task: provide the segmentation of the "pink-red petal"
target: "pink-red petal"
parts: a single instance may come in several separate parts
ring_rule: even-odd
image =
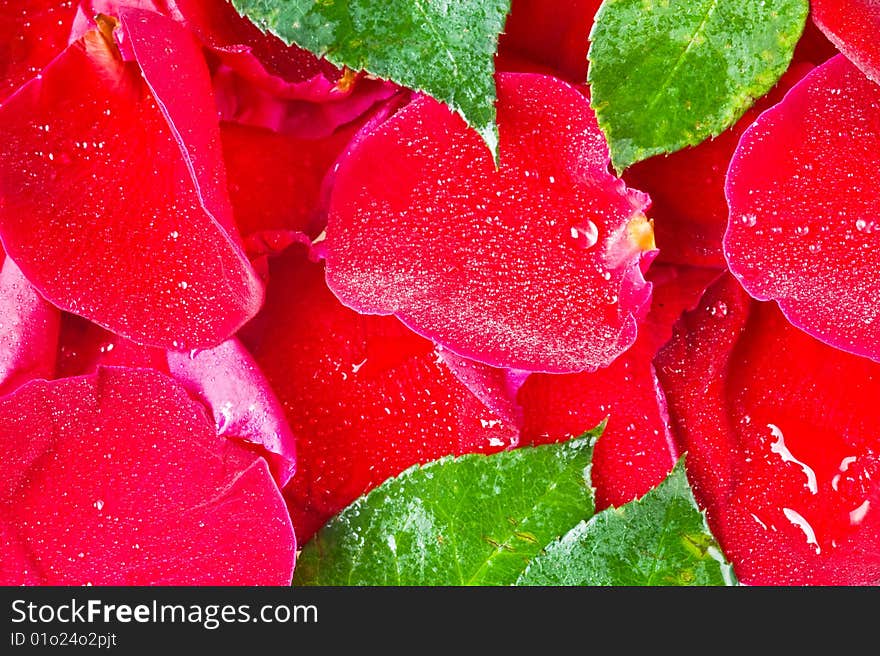
[[[687,453],[687,467],[698,501],[707,508],[710,524],[742,583],[754,585],[876,585],[880,578],[880,556],[875,548],[880,534],[880,484],[880,420],[873,410],[873,400],[880,392],[880,364],[830,347],[792,326],[774,304],[752,301],[732,277],[725,275],[678,327],[674,339],[657,358],[657,370],[667,398],[679,449]]]
[[[873,359],[880,359],[880,319],[877,315],[880,286],[876,273],[880,264],[880,187],[876,173],[880,160],[880,89],[840,54],[814,70],[788,93],[783,101],[763,114],[745,133],[732,160],[728,174],[726,192],[730,208],[730,219],[723,243],[730,269],[750,294],[760,300],[775,300],[793,324],[831,345]]]
[[[672,326],[685,310],[695,306],[703,292],[719,274],[711,269],[688,269],[653,265],[650,278],[654,284],[651,310],[634,345],[608,367],[592,372],[560,375],[533,374],[526,379],[518,394],[524,417],[521,444],[541,444],[558,442],[578,436],[608,420],[595,447],[591,478],[596,491],[597,508],[617,507],[642,496],[662,481],[673,467],[679,454],[669,432],[665,401],[655,375],[652,360],[658,349],[672,334]]]
[[[295,246],[271,262],[271,275],[265,308],[255,322],[261,329],[249,331],[247,343],[279,398],[297,440],[297,473],[285,490],[298,538],[304,543],[327,520],[370,489],[412,465],[452,454],[496,451],[516,444],[517,432],[458,380],[437,354],[432,343],[414,334],[393,317],[363,316],[341,305],[325,286],[323,265],[308,260],[303,247]]]
[[[0,236],[7,252],[42,295],[62,309],[79,314],[133,340],[165,348],[185,350],[219,344],[257,312],[262,299],[262,285],[240,249],[207,210],[193,172],[195,167],[135,64],[122,62],[106,36],[94,31],[72,45],[45,69],[40,79],[32,80],[0,108],[0,138],[7,145],[0,154]],[[202,62],[179,61],[177,67],[204,66]],[[205,114],[215,116],[206,97]]]
[[[589,36],[595,14],[601,4],[601,0],[555,0],[550,7],[546,0],[513,0],[503,34],[499,38],[498,59],[509,64],[518,59],[529,61],[549,68],[557,75],[574,83],[586,83],[588,62]],[[518,65],[515,70],[526,70]]]
[[[296,452],[294,437],[288,426],[279,402],[259,368],[237,339],[233,338],[211,349],[186,354],[172,351],[168,353],[168,365],[171,375],[211,410],[218,435],[242,440],[258,446],[268,461],[278,485],[282,487],[288,483],[295,472]]]
[[[296,544],[281,495],[270,476],[265,461],[217,434],[201,406],[167,376],[146,370],[106,368],[90,376],[50,381],[33,381],[0,400],[0,480],[0,524],[9,542],[0,569],[4,585],[35,583],[53,585],[285,585],[291,581]]]
[[[581,371],[607,365],[635,341],[637,319],[651,294],[640,269],[644,252],[653,249],[651,229],[643,214],[649,199],[608,173],[608,149],[587,100],[576,88],[548,75],[503,73],[498,75],[499,169],[480,137],[444,105],[425,96],[415,100],[370,134],[340,165],[331,196],[327,232],[327,281],[342,303],[365,313],[397,316],[410,327],[459,355],[497,367],[550,372]]]
[[[53,377],[56,361],[56,348],[59,334],[60,312],[39,295],[11,259],[0,257],[2,264],[0,271],[0,396],[12,391],[23,383],[34,378],[49,378]]]
[[[35,76],[65,48],[76,10],[76,3],[72,0],[5,0],[0,7],[0,103],[22,85]]]
[[[872,0],[811,0],[811,16],[814,23],[836,47],[868,77],[875,82],[880,82],[880,47],[877,40],[877,34],[880,29],[880,6]]]

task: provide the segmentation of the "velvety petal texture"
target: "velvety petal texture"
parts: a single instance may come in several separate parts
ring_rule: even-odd
[[[247,332],[246,342],[279,398],[297,441],[297,473],[285,490],[299,541],[304,542],[329,519],[361,495],[410,466],[453,454],[496,451],[515,445],[518,435],[516,427],[508,425],[450,371],[435,351],[433,344],[410,331],[394,317],[363,316],[341,305],[325,285],[323,264],[310,261],[302,246],[294,246],[271,263],[266,306]]]
[[[880,82],[880,45],[877,40],[877,34],[880,29],[880,6],[872,0],[811,0],[811,14],[813,21],[831,42],[868,77],[876,82]]]
[[[11,259],[2,257],[0,252],[0,331],[0,396],[13,390],[25,382],[34,378],[51,378],[54,374],[61,313],[38,294]]]
[[[743,583],[754,585],[876,585],[880,579],[880,557],[875,546],[880,535],[880,456],[880,421],[875,413],[865,411],[880,391],[880,364],[828,346],[792,326],[773,303],[754,302],[730,275],[723,276],[678,327],[672,342],[658,355],[657,366],[681,452],[687,452],[687,469],[698,500],[708,510],[710,526]]]
[[[827,343],[853,353],[880,360],[880,324],[877,301],[880,285],[876,272],[880,263],[880,222],[880,189],[876,172],[880,162],[880,87],[867,78],[841,54],[811,72],[787,94],[784,100],[766,112],[745,133],[729,166],[726,191],[731,214],[723,245],[730,269],[752,296],[761,300],[775,300],[792,323]]]
[[[34,583],[53,585],[283,585],[291,582],[296,544],[281,495],[269,473],[266,462],[235,443],[217,435],[203,408],[167,376],[146,370],[101,367],[94,375],[51,381],[33,381],[0,400],[0,527],[9,547],[0,563],[0,580],[7,585]]]
[[[0,7],[0,104],[19,87],[39,73],[66,45],[76,11],[76,3],[72,0],[5,0]]]
[[[653,265],[650,278],[654,284],[651,310],[635,344],[609,366],[593,372],[560,375],[533,374],[526,379],[517,396],[524,414],[521,444],[543,444],[557,442],[579,436],[603,422],[605,427],[594,449],[591,478],[596,494],[596,508],[601,510],[610,506],[618,507],[645,494],[661,482],[672,469],[679,455],[669,430],[665,399],[659,387],[652,363],[653,358],[659,347],[671,336],[672,326],[683,311],[695,306],[703,292],[719,274],[711,269],[685,269]]]
[[[204,184],[198,172],[211,176],[208,153],[203,147],[194,158],[186,146],[207,141],[176,129],[135,63],[123,62],[110,36],[110,20],[72,45],[0,108],[0,139],[6,145],[0,154],[0,235],[7,253],[42,295],[60,308],[80,315],[140,343],[181,350],[218,345],[258,311],[263,287],[242,251],[210,210],[221,191],[210,181]],[[178,57],[174,63],[179,75],[197,77],[205,62]],[[211,95],[187,95],[185,102],[199,106],[201,115],[215,117]],[[155,21],[168,21],[153,13]]]
[[[499,169],[479,136],[445,106],[425,96],[415,100],[374,131],[340,165],[331,197],[326,240],[328,285],[345,305],[368,314],[394,314],[414,330],[462,356],[494,366],[544,372],[583,371],[607,365],[635,341],[637,319],[651,295],[641,271],[644,254],[654,250],[652,228],[643,213],[649,202],[646,195],[629,189],[608,171],[608,150],[586,98],[571,85],[546,75],[503,73],[498,75]]]
[[[168,353],[168,367],[171,375],[211,410],[218,435],[240,439],[260,447],[262,453],[270,463],[273,474],[281,487],[287,484],[295,472],[296,452],[294,437],[289,428],[280,405],[264,376],[248,352],[233,338],[214,348],[187,354],[172,351]]]
[[[577,84],[586,82],[588,62],[589,36],[595,14],[601,4],[601,0],[555,0],[549,10],[547,0],[513,0],[504,31],[500,37],[498,50],[499,58],[509,62],[513,58],[529,61],[549,68],[558,76]]]

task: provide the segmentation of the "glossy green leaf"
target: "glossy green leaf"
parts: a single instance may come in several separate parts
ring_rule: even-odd
[[[610,508],[579,524],[563,537],[551,544],[531,562],[517,583],[521,585],[570,586],[696,586],[735,584],[732,567],[726,562],[695,501],[688,483],[682,460],[665,481],[642,498],[616,509]]]
[[[768,92],[789,66],[796,44],[802,32],[809,9],[808,0],[605,0],[596,16],[591,35],[588,78],[599,123],[609,142],[613,165],[619,173],[632,164],[656,154],[673,152],[717,135],[737,121],[756,99]]]
[[[594,437],[589,435],[560,444],[511,450],[492,455],[466,455],[456,459],[446,458],[409,470],[373,490],[337,515],[305,546],[297,562],[293,585],[511,585],[542,548],[594,513],[594,497],[589,475]]]
[[[453,2],[431,2],[427,0],[232,0],[235,7],[264,30],[269,30],[287,42],[296,44],[340,66],[363,70],[413,89],[423,91],[450,106],[480,133],[494,154],[497,143],[495,112],[494,56],[510,5],[510,0],[457,0]]]

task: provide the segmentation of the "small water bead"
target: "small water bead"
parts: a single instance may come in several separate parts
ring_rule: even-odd
[[[579,242],[585,248],[592,248],[598,241],[599,233],[597,225],[588,219],[584,225],[572,226],[570,230],[571,237]]]

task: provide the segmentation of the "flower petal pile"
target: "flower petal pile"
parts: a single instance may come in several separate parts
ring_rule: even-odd
[[[880,391],[880,177],[880,51],[875,43],[880,7],[863,0],[649,3],[632,0],[462,0],[452,8],[394,0],[359,18],[371,0],[341,6],[235,0],[9,0],[0,11],[0,536],[0,585],[287,585],[343,580],[441,584],[558,581],[737,582],[746,585],[875,585],[880,583],[880,422],[871,402]],[[744,25],[759,7],[768,24]],[[674,139],[650,141],[673,125]]]

